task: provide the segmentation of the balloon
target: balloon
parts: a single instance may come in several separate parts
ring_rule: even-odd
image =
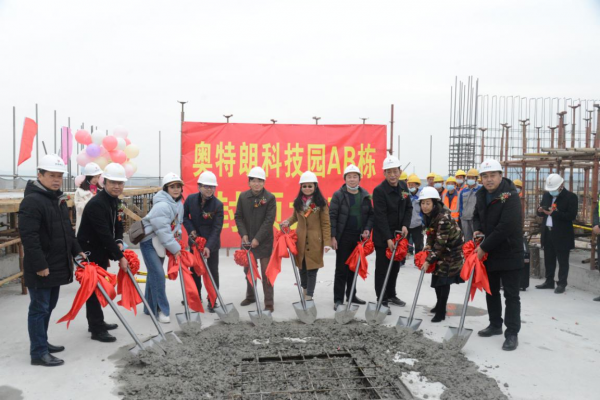
[[[133,173],[137,172],[138,167],[137,167],[136,163],[130,160],[126,161],[128,162],[123,163],[123,167],[130,166],[132,169],[133,167]]]
[[[126,157],[125,153],[121,150],[115,150],[110,152],[110,156],[112,161],[116,163],[121,164],[126,161]]]
[[[110,155],[105,156],[101,155],[101,156],[95,159],[94,162],[102,169],[104,169],[110,162],[110,158],[109,160]]]
[[[139,154],[139,148],[135,145],[131,144],[126,147],[125,147],[124,151],[126,155],[129,159],[136,158]]]
[[[100,157],[104,157],[108,159],[110,158],[109,152],[103,147],[101,145],[101,152]]]
[[[102,151],[100,146],[94,143],[92,143],[87,146],[86,151],[87,155],[91,158],[94,159],[100,155]]]
[[[90,134],[87,130],[81,129],[75,133],[75,140],[79,143],[85,145],[92,143],[92,139]]]
[[[113,136],[105,136],[102,141],[102,144],[107,151],[111,151],[115,149],[117,146],[117,138]]]
[[[117,126],[113,131],[113,135],[118,138],[123,138],[123,139],[127,138],[128,134],[128,131],[122,126]]]
[[[127,162],[126,161],[123,165],[125,170],[126,177],[129,178],[135,173],[135,171],[132,165]]]
[[[86,167],[84,166],[93,160],[87,155],[87,154],[85,149],[78,154],[76,158],[78,165],[82,166],[80,167]]]
[[[129,138],[125,138],[124,140],[125,140],[127,146],[131,144],[131,140],[130,142]]]
[[[117,137],[117,144],[116,148],[119,150],[124,150],[126,146],[126,143],[124,139],[119,137],[118,139]]]
[[[84,175],[80,175],[76,177],[75,176],[74,182],[76,187],[79,187],[83,182],[86,177]]]
[[[95,131],[91,136],[92,142],[100,146],[101,145],[103,140],[106,136],[105,134],[100,131]]]

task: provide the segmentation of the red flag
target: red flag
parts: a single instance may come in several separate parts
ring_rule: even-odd
[[[273,251],[268,265],[265,274],[268,280],[273,286],[278,275],[281,271],[281,262],[282,258],[289,258],[288,248],[293,255],[297,255],[297,250],[296,246],[297,238],[296,230],[289,230],[286,232],[279,231],[273,228],[274,234],[274,240]]]
[[[21,142],[19,157],[18,162],[18,166],[30,158],[33,146],[33,142],[36,135],[38,131],[38,127],[36,122],[29,118],[25,118]]]
[[[473,241],[469,241],[463,245],[463,252],[465,257],[465,261],[460,276],[464,281],[468,281],[472,270],[474,269],[474,273],[470,292],[472,301],[477,290],[478,289],[482,291],[484,290],[491,295],[491,289],[490,291],[488,276],[483,262],[487,259],[487,252],[481,261],[477,256],[476,247]]]

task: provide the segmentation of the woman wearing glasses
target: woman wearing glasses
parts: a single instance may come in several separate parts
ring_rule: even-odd
[[[319,188],[316,174],[306,170],[301,176],[300,181],[300,190],[294,202],[294,212],[292,216],[282,222],[281,227],[290,226],[297,222],[297,244],[298,254],[294,257],[300,270],[301,282],[306,300],[312,300],[316,283],[318,269],[324,266],[323,255],[330,250],[331,236],[329,213],[328,205]]]

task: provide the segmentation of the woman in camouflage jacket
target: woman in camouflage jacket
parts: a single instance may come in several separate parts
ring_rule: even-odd
[[[435,315],[431,322],[439,322],[445,319],[447,301],[449,296],[451,284],[464,282],[460,277],[463,262],[462,248],[463,244],[463,236],[458,224],[451,216],[450,210],[444,207],[437,194],[426,190],[419,198],[424,225],[426,230],[427,238],[425,250],[430,250],[424,268],[428,268],[430,264],[436,263],[435,269],[432,274],[431,287],[435,288],[437,299],[436,306],[431,310]]]

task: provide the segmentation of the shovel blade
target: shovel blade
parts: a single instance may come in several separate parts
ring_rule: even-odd
[[[268,310],[264,310],[261,315],[256,311],[249,311],[249,315],[251,320],[254,324],[255,326],[262,327],[270,326],[272,322],[272,316],[270,311]]]
[[[175,340],[177,343],[182,344],[182,342],[175,333],[176,332],[171,331],[170,332],[166,332],[165,335],[167,337],[167,341],[171,340]]]
[[[346,310],[346,307],[340,306],[336,309],[335,317],[336,321],[340,324],[346,324],[353,320],[359,308],[359,305],[352,304],[349,310]]]
[[[387,307],[382,304],[379,310],[377,310],[377,303],[369,302],[367,305],[365,312],[365,317],[368,324],[372,325],[377,324],[381,324],[384,320],[386,318],[389,307]]]
[[[397,330],[408,328],[414,331],[418,330],[423,320],[421,319],[415,319],[414,317],[412,321],[409,325],[409,318],[407,317],[401,317],[400,316],[396,325]]]
[[[180,313],[176,314],[176,316],[178,323],[181,328],[189,324],[196,323],[200,325],[201,325],[201,321],[200,314],[197,312],[191,312],[190,315],[190,319],[188,319],[185,313]]]
[[[235,324],[239,322],[239,313],[233,304],[230,303],[223,306],[220,305],[214,309],[218,316],[219,316],[220,320],[228,324]]]
[[[303,322],[307,324],[312,324],[316,320],[317,314],[317,309],[315,304],[313,300],[308,300],[304,303],[306,303],[306,309],[304,309],[301,302],[293,303],[294,310],[298,318]]]
[[[455,327],[449,327],[444,339],[444,341],[451,346],[456,348],[459,350],[463,348],[466,344],[470,337],[473,331],[472,329],[463,328],[462,332],[459,331],[459,328]]]

